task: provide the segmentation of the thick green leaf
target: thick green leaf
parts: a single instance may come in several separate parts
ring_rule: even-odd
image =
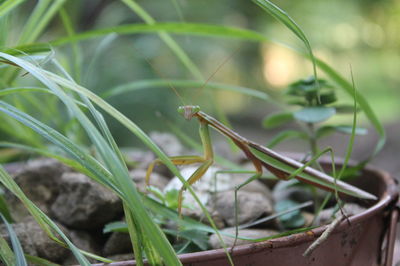
[[[334,115],[336,113],[335,108],[329,107],[306,107],[298,111],[294,112],[294,118],[300,121],[308,123],[317,123],[322,122],[328,119]]]
[[[338,104],[336,105],[332,105],[330,106],[335,108],[337,113],[342,114],[353,114],[354,110],[355,112],[354,106],[352,105],[342,104]],[[361,110],[359,109],[356,110],[358,112]]]
[[[346,134],[352,134],[352,126],[344,125],[327,125],[319,128],[316,132],[316,138],[321,138],[329,135],[335,132],[338,132]],[[361,128],[357,127],[355,130],[355,134],[358,135],[366,135],[368,132],[369,131],[365,128]]]
[[[263,127],[269,129],[275,128],[292,121],[294,120],[294,117],[292,112],[281,112],[283,113],[278,113],[269,115],[265,118],[264,119],[262,123]]]
[[[300,211],[301,210],[296,210],[289,213],[283,215],[279,217],[279,220],[284,227],[289,229],[298,228],[305,225],[305,220]],[[275,211],[278,212],[282,212],[289,209],[293,208],[299,205],[298,203],[290,200],[281,200],[275,204]]]

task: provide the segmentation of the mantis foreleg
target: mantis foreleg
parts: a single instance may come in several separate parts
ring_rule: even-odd
[[[173,164],[178,165],[187,165],[197,163],[202,163],[193,174],[189,178],[187,181],[189,185],[191,185],[201,178],[208,169],[213,163],[213,153],[211,141],[209,133],[209,128],[207,123],[200,121],[200,127],[199,131],[201,140],[203,145],[204,153],[203,157],[194,155],[195,156],[175,156],[170,158]],[[159,159],[155,159],[149,166],[146,173],[146,185],[149,185],[150,177],[155,165],[163,163]],[[186,189],[183,184],[179,191],[178,204],[178,210],[179,216],[181,216],[183,196],[183,193]]]

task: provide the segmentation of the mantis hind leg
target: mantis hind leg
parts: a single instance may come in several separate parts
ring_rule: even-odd
[[[238,216],[239,212],[238,199],[238,192],[241,188],[262,176],[262,172],[261,171],[257,171],[256,174],[255,174],[249,178],[244,182],[235,187],[234,193],[235,203],[234,213],[235,223],[235,238],[234,242],[232,246],[232,251],[235,246],[236,245],[239,233],[239,223]]]

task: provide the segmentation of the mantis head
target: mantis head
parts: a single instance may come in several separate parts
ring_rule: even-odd
[[[194,106],[189,105],[185,106],[180,106],[178,109],[178,113],[180,113],[186,120],[190,120],[194,115],[200,111],[200,107],[198,106]]]

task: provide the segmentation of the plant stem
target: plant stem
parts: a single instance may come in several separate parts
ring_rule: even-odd
[[[315,128],[313,123],[307,123],[307,126],[309,130],[309,140],[312,156],[313,157],[317,154],[319,150],[318,147],[316,138],[315,133]]]

